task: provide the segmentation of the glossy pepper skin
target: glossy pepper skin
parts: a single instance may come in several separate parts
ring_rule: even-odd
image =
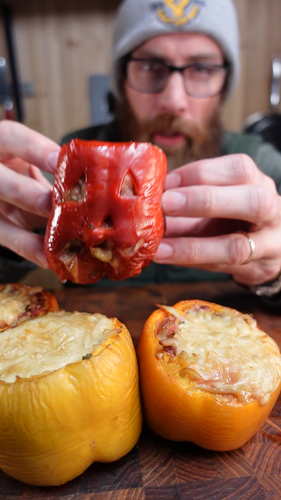
[[[161,205],[161,201],[167,169],[166,157],[159,148],[149,143],[113,143],[75,139],[61,148],[54,180],[52,213],[48,222],[45,240],[45,251],[50,267],[62,281],[68,280],[80,284],[88,284],[96,282],[102,277],[107,277],[111,280],[123,280],[138,274],[150,263],[164,234],[164,220]]]

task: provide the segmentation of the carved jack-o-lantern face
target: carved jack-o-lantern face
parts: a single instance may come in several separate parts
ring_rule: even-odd
[[[45,250],[50,266],[62,280],[69,280],[82,284],[97,282],[103,275],[113,280],[121,280],[140,273],[143,267],[149,264],[157,249],[164,232],[164,225],[161,202],[166,172],[166,157],[160,149],[148,143],[109,143],[76,139],[62,147],[55,176],[53,196],[53,208],[46,232]]]

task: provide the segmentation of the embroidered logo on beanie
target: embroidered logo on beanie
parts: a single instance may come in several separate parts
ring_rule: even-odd
[[[179,26],[185,25],[197,17],[201,9],[202,5],[205,5],[205,2],[201,0],[162,0],[164,1],[156,2],[152,3],[152,10],[155,10],[158,17],[162,22]]]

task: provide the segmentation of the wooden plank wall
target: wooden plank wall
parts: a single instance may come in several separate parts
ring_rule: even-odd
[[[11,7],[13,15],[13,29],[21,82],[30,82],[34,85],[35,96],[24,99],[25,123],[57,141],[67,132],[88,125],[90,121],[89,100],[89,76],[93,74],[107,74],[110,69],[110,62],[112,27],[115,11],[120,0],[29,0],[25,3],[20,0],[5,0],[6,4]],[[242,128],[245,118],[256,111],[267,112],[269,108],[269,99],[271,60],[274,55],[281,55],[281,0],[234,0],[237,7],[241,32],[241,48],[242,70],[239,86],[226,105],[224,113],[224,122],[229,129],[238,131]],[[0,56],[6,56],[7,52],[2,22],[0,22]]]

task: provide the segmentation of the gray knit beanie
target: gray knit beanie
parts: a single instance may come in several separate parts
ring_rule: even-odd
[[[163,34],[189,32],[203,33],[213,38],[220,46],[226,60],[230,63],[231,73],[228,89],[228,94],[234,88],[239,76],[240,67],[239,52],[239,31],[236,11],[232,0],[124,0],[120,5],[117,11],[113,42],[113,62],[112,81],[114,94],[118,94],[117,73],[117,63],[120,58],[128,54],[150,38]]]

